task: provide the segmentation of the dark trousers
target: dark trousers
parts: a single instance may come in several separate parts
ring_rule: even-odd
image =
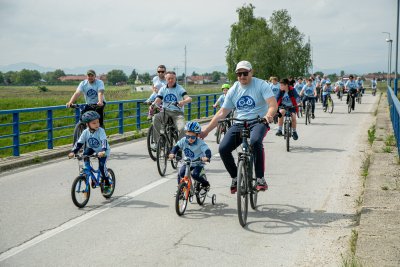
[[[194,166],[190,168],[191,170],[191,175],[193,179],[199,182],[203,185],[206,181],[200,174],[204,167],[202,166]],[[181,178],[183,178],[185,174],[186,169],[186,165],[184,165],[180,168],[178,176],[178,185],[179,183]]]
[[[357,91],[356,93],[356,89],[351,89],[348,91],[346,103],[349,103],[347,102],[352,101],[352,108],[354,111],[355,103],[355,98]]]
[[[98,158],[99,163],[99,167],[101,174],[102,177],[108,177],[108,174],[106,164],[107,157],[101,157],[103,158]],[[84,151],[83,155],[91,155],[95,153],[95,151],[91,148],[86,148]],[[89,167],[90,162],[89,159],[85,159],[85,166]],[[108,181],[107,179],[106,181]]]
[[[312,114],[314,114],[315,108],[315,97],[312,97],[304,96],[303,101],[303,108],[305,111],[305,101],[308,100],[311,102],[312,110]]]
[[[233,124],[231,128],[227,132],[221,142],[219,148],[219,153],[227,171],[228,171],[232,179],[237,177],[237,168],[232,152],[234,150],[241,144],[242,140],[240,136],[240,131],[242,126],[238,124]],[[250,126],[250,144],[253,148],[254,157],[255,173],[257,178],[264,177],[265,163],[264,151],[263,144],[263,140],[269,129],[268,125],[261,123],[255,123]]]

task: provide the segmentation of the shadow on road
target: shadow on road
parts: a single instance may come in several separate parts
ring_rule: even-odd
[[[131,154],[123,152],[112,152],[110,156],[110,159],[122,160],[123,159],[135,158],[148,159],[149,157],[149,155],[147,154]]]
[[[346,151],[342,149],[328,148],[322,148],[306,146],[293,146],[290,151],[293,153],[303,153],[301,152],[310,153],[316,153],[329,151],[334,152],[341,152]]]

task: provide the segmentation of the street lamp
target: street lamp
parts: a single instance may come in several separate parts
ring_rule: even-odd
[[[386,42],[390,43],[389,44],[389,48],[388,63],[389,61],[388,66],[389,66],[388,69],[388,85],[391,86],[391,71],[392,73],[391,69],[392,63],[391,65],[392,51],[392,44],[393,40],[391,39],[386,39]]]
[[[389,48],[388,53],[388,66],[387,81],[387,85],[390,86],[390,78],[391,62],[391,47],[392,41],[390,37],[390,33],[388,32],[381,32],[387,34],[388,34],[388,38],[386,39],[387,40],[385,41],[389,43],[388,50]]]

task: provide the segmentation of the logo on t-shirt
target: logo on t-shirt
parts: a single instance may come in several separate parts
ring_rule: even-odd
[[[88,141],[89,146],[92,148],[98,148],[100,146],[100,142],[95,138],[89,138]]]
[[[96,90],[92,89],[89,89],[87,92],[87,96],[91,98],[92,97],[97,96],[97,94]]]
[[[189,158],[193,158],[194,157],[194,153],[188,148],[185,148],[184,151],[185,156]]]
[[[306,91],[305,91],[307,95],[311,95],[313,92],[313,90],[311,89],[306,89]]]
[[[177,102],[177,97],[173,94],[168,94],[164,97],[164,101],[167,102]]]
[[[237,109],[240,110],[251,110],[255,108],[255,102],[253,98],[249,96],[242,96],[237,102]]]

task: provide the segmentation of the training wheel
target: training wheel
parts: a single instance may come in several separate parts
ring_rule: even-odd
[[[212,205],[215,205],[216,203],[216,196],[214,193],[212,196]]]

